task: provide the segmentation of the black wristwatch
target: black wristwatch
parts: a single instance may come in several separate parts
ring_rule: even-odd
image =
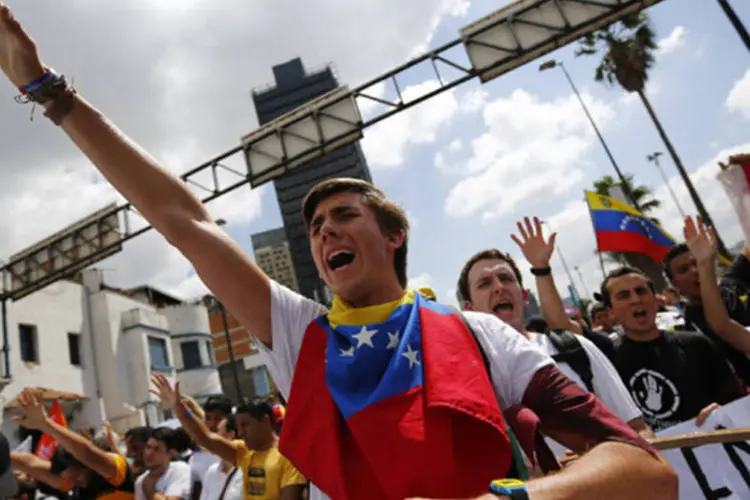
[[[516,479],[499,479],[491,482],[489,489],[490,492],[495,494],[509,498],[512,500],[529,500],[528,492],[524,482]]]

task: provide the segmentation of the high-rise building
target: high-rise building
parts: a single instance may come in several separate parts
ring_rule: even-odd
[[[256,262],[266,275],[281,284],[293,290],[298,291],[299,287],[294,268],[293,260],[284,228],[283,227],[252,235],[251,238]]]
[[[311,256],[307,230],[304,225],[301,209],[302,199],[314,185],[323,180],[335,177],[352,177],[371,181],[371,176],[361,149],[357,142],[312,160],[294,171],[274,181],[287,241],[291,254],[299,292],[308,297],[326,303],[330,294],[319,277]],[[312,72],[306,72],[301,60],[298,58],[272,68],[276,84],[253,91],[253,99],[259,122],[264,124],[338,87],[338,83],[331,66]]]

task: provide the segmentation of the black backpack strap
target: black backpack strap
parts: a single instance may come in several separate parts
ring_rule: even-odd
[[[491,376],[491,370],[490,366],[489,359],[481,343],[478,339],[474,330],[464,315],[462,311],[457,308],[453,306],[449,306],[452,311],[460,317],[471,334],[474,339],[482,357],[485,368],[489,378],[490,378],[490,382],[492,381]]]
[[[551,329],[546,333],[558,353],[551,357],[558,363],[565,362],[576,372],[583,382],[589,392],[595,393],[593,386],[593,374],[590,360],[587,354],[576,335],[567,330],[557,329]]]

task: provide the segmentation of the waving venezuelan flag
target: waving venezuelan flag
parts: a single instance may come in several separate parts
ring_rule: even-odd
[[[586,191],[586,198],[590,211],[597,243],[597,247],[600,252],[631,252],[640,253],[648,256],[656,262],[661,263],[665,255],[677,242],[664,230],[647,217],[629,205],[613,198],[592,192]]]

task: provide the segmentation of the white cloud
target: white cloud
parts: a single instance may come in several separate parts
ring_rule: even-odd
[[[726,99],[725,104],[729,110],[741,113],[747,120],[750,120],[750,69],[748,69],[740,79],[735,82]]]
[[[431,288],[433,281],[433,277],[428,273],[424,273],[414,277],[408,279],[408,288]]]
[[[598,257],[595,251],[596,246],[590,216],[585,202],[581,199],[570,201],[562,210],[555,214],[537,213],[541,218],[546,218],[553,229],[558,232],[558,246],[574,276],[576,285],[582,293],[581,282],[575,267],[579,266],[586,288],[592,292],[598,289],[602,279],[602,274]],[[716,179],[718,171],[717,163],[736,153],[750,151],[750,143],[721,149],[713,158],[696,167],[688,167],[691,179],[727,246],[732,246],[742,238],[741,230],[731,204],[727,202],[726,194]],[[654,190],[654,197],[662,201],[662,206],[652,214],[660,219],[665,229],[678,241],[682,240],[682,217],[673,202],[665,183]],[[680,177],[675,174],[670,177],[669,182],[683,208],[690,214],[696,214],[696,210]],[[563,296],[567,295],[567,288],[569,281],[557,253],[552,260],[553,271],[559,288]],[[665,156],[662,162],[665,169],[669,172],[676,172],[670,160]],[[520,266],[525,280],[528,278],[525,266]],[[611,265],[605,262],[605,266],[609,269]]]
[[[674,27],[672,31],[668,36],[657,41],[658,49],[660,55],[667,55],[672,53],[684,45],[687,31],[683,26],[678,25]]]
[[[430,40],[444,19],[465,14],[468,0],[416,0],[406,3],[395,0],[352,2],[329,0],[308,1],[290,10],[282,3],[245,2],[237,0],[123,0],[115,5],[107,2],[73,2],[50,5],[42,0],[14,2],[14,10],[36,40],[44,58],[68,75],[74,75],[78,90],[173,172],[183,172],[238,144],[239,137],[258,127],[248,90],[273,81],[272,66],[300,56],[309,70],[334,60],[340,83],[354,85],[404,61],[414,48]],[[28,120],[30,108],[16,105],[10,98],[0,99],[4,165],[0,171],[0,234],[0,258],[16,252],[110,202],[121,199],[60,132],[39,117],[33,123]],[[185,259],[154,232],[126,244],[122,253],[97,265],[107,270],[105,277],[114,287],[149,283],[174,293],[193,296],[205,289]],[[228,220],[226,229],[246,244],[250,221],[260,217],[260,191],[242,187],[208,205],[212,215]],[[240,155],[221,162],[239,172],[246,170]],[[219,178],[223,186],[236,182],[238,176],[219,169]],[[415,142],[430,142],[438,124],[418,135]],[[138,26],[143,30],[135,41],[122,26]],[[458,107],[451,95],[445,95],[443,111]],[[416,113],[418,120],[436,113],[422,110]],[[210,176],[201,176],[201,183],[210,188]],[[103,66],[111,69],[106,79],[100,78]],[[12,96],[10,87],[2,85],[3,96]],[[385,88],[374,88],[374,96],[384,95]],[[440,100],[432,100],[422,108],[430,109]],[[111,66],[111,54],[117,54],[117,66]],[[365,23],[352,23],[351,19],[367,19]],[[203,197],[208,193],[193,187]],[[371,112],[365,103],[363,113]]]
[[[462,96],[460,106],[461,111],[468,113],[472,113],[480,110],[485,106],[488,95],[488,93],[485,89],[479,88],[467,92]]]
[[[442,303],[451,306],[458,308],[460,307],[457,298],[457,288],[451,288],[445,292],[442,299]]]
[[[411,52],[412,57],[420,55],[426,51],[431,44],[436,31],[445,17],[453,17],[462,18],[466,16],[471,5],[470,0],[441,0],[433,3],[438,7],[430,20],[432,28],[426,35],[421,42],[416,45]]]
[[[458,110],[458,103],[452,90],[442,93],[408,110],[400,112],[389,119],[374,126],[366,131],[362,144],[371,168],[376,169],[400,168],[404,163],[407,149],[410,145],[431,143],[435,141],[440,130],[446,126],[456,114]],[[404,102],[410,102],[436,89],[439,85],[438,81],[432,80],[408,87],[403,91]]]
[[[471,156],[463,162],[454,162],[451,167],[442,152],[436,159],[436,166],[442,170],[470,174],[452,189],[445,203],[445,210],[448,215],[458,217],[481,213],[486,220],[510,213],[519,205],[543,196],[548,199],[565,193],[582,180],[585,155],[595,142],[595,136],[574,95],[552,101],[542,101],[537,97],[519,88],[510,97],[496,99],[485,106],[483,114],[486,131],[471,143]],[[600,127],[604,127],[615,116],[610,104],[583,95],[588,107]]]

